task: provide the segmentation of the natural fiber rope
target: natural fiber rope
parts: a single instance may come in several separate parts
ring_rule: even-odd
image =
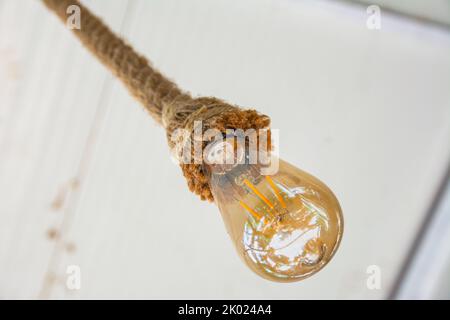
[[[203,124],[203,132],[212,128],[225,133],[226,129],[264,129],[269,127],[270,119],[254,110],[244,110],[216,98],[209,97],[193,98],[187,93],[182,91],[173,83],[152,67],[145,57],[140,55],[107,27],[102,21],[76,0],[42,0],[48,8],[55,12],[64,23],[68,17],[67,8],[72,5],[76,5],[81,9],[80,22],[80,29],[73,29],[74,33],[88,50],[92,53],[118,77],[125,85],[131,94],[138,99],[153,118],[166,129],[169,146],[173,149],[175,142],[171,140],[172,132],[178,129],[185,129],[192,133],[194,121],[202,120]],[[214,200],[209,185],[209,179],[204,172],[202,164],[191,163],[187,164],[179,164],[188,183],[189,189],[200,196],[204,200]],[[205,141],[202,146],[206,145]]]

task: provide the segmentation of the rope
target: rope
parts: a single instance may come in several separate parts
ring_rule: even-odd
[[[264,129],[269,127],[270,119],[254,110],[245,110],[216,98],[210,97],[193,98],[190,94],[179,89],[178,86],[164,76],[152,66],[146,58],[137,53],[134,49],[118,36],[111,31],[104,23],[77,0],[42,0],[47,7],[51,10],[64,22],[68,19],[67,8],[72,5],[80,7],[80,29],[71,29],[83,45],[120,79],[132,96],[136,98],[156,121],[165,128],[169,146],[174,149],[176,142],[171,138],[176,129],[182,129],[192,132],[195,121],[202,121],[204,132],[209,129],[216,129],[223,133],[228,129]],[[212,201],[213,197],[209,185],[209,179],[201,163],[181,163],[180,165],[188,184],[189,189],[202,199]],[[207,142],[202,142],[202,149],[206,146]],[[188,139],[189,143],[193,143],[193,139]]]

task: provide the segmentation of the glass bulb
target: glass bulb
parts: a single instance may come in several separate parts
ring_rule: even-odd
[[[317,272],[327,264],[337,250],[343,231],[343,219],[340,205],[331,190],[323,183],[311,175],[270,154],[270,164],[279,161],[278,169],[274,175],[262,175],[262,165],[248,162],[249,154],[242,147],[236,148],[235,143],[230,149],[230,143],[226,141],[210,143],[205,150],[206,169],[209,173],[211,189],[229,234],[239,255],[252,271],[264,278],[279,282],[291,282],[303,279]]]

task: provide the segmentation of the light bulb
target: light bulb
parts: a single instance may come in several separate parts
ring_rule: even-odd
[[[317,272],[329,262],[338,248],[343,232],[343,219],[340,205],[331,190],[323,183],[311,175],[270,154],[271,164],[278,160],[278,170],[273,175],[263,175],[261,169],[265,166],[250,163],[248,150],[227,140],[208,144],[205,150],[206,168],[210,175],[210,186],[228,232],[239,255],[252,271],[264,278],[279,282],[291,282],[303,279]]]

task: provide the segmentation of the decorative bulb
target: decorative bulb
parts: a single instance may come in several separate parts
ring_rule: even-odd
[[[262,175],[263,165],[250,163],[248,150],[225,141],[210,143],[205,150],[205,158],[207,162],[205,169],[209,171],[211,189],[229,234],[239,255],[252,271],[264,278],[279,282],[291,282],[301,280],[317,272],[328,263],[338,248],[343,232],[343,219],[340,205],[331,190],[323,183],[311,175],[270,154],[270,164],[279,161],[277,173],[270,175]]]

